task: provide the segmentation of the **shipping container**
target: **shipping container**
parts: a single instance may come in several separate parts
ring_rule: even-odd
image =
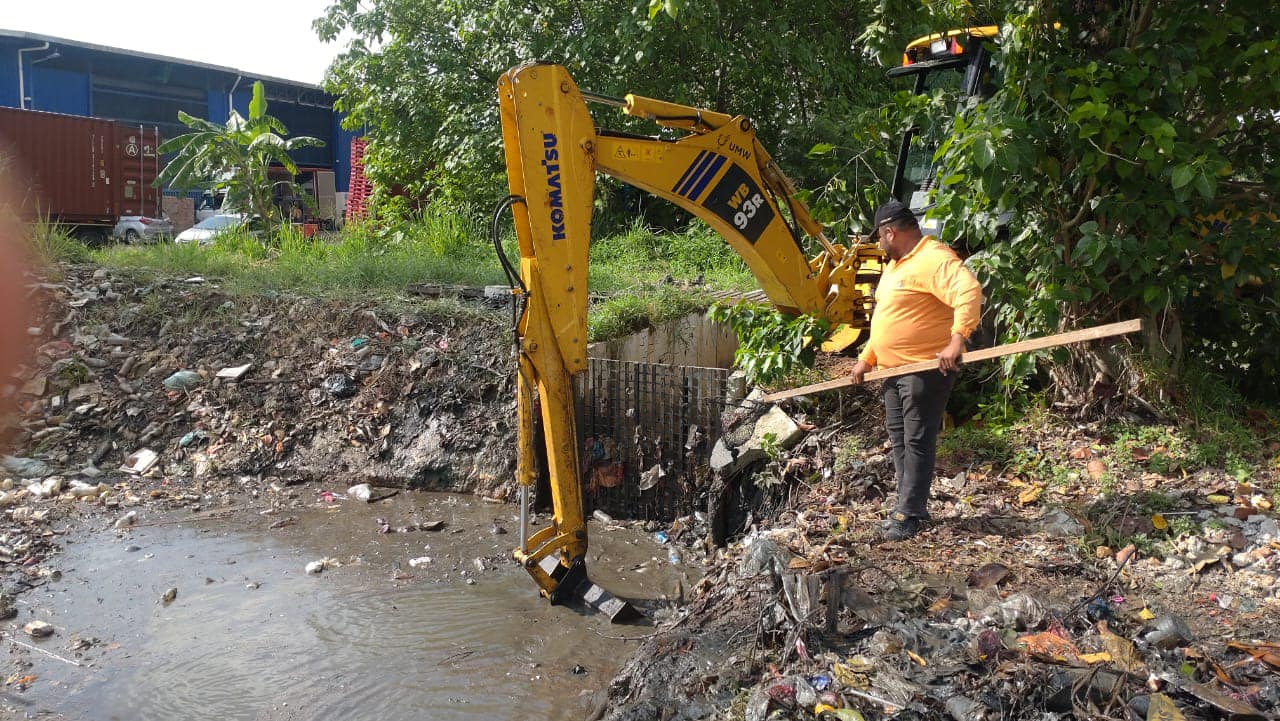
[[[0,168],[9,177],[21,205],[20,212],[26,218],[46,217],[69,226],[91,239],[104,240],[121,215],[162,216],[161,193],[152,184],[160,169],[159,134],[157,127],[128,124],[102,119],[0,107]]]

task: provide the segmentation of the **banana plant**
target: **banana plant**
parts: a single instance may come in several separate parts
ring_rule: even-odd
[[[268,114],[263,82],[254,82],[247,120],[233,108],[225,125],[178,112],[179,120],[194,131],[165,141],[159,148],[160,153],[175,153],[154,183],[157,187],[168,186],[184,191],[195,189],[209,189],[226,192],[225,208],[233,208],[261,221],[267,229],[267,237],[273,237],[273,231],[283,219],[282,212],[273,202],[275,186],[285,185],[284,195],[301,196],[300,189],[291,180],[272,183],[268,170],[274,165],[282,167],[292,177],[298,173],[298,167],[289,154],[298,148],[324,146],[323,140],[308,136],[287,137],[289,131],[280,120]]]

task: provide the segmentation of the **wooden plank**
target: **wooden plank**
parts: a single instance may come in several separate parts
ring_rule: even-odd
[[[1046,349],[1068,344],[1083,342],[1141,331],[1143,322],[1139,319],[1125,321],[1047,336],[964,353],[960,359],[964,364],[1014,354]],[[817,393],[855,385],[850,377],[837,379],[765,395],[762,400],[766,402],[775,402],[789,398]],[[864,377],[864,382],[935,369],[940,365],[936,359],[867,373]]]

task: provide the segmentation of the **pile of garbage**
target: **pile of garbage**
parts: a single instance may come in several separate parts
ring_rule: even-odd
[[[440,300],[395,306],[328,302],[284,296],[243,296],[227,293],[205,278],[138,280],[104,268],[68,267],[58,282],[34,281],[29,288],[43,311],[28,331],[35,349],[31,364],[14,379],[5,379],[5,393],[16,394],[22,411],[16,442],[18,453],[69,479],[106,484],[142,477],[184,485],[235,477],[291,482],[315,479],[498,493],[514,462],[513,389],[508,339],[493,330],[505,320],[485,304]]]
[[[638,718],[667,704],[681,708],[672,718],[813,719],[953,718],[958,721],[1007,718],[1121,718],[1125,719],[1264,718],[1280,711],[1280,643],[1247,639],[1203,637],[1156,596],[1130,595],[1124,575],[1136,552],[1115,563],[1110,575],[1083,594],[1056,595],[1024,587],[1022,572],[999,562],[984,563],[962,579],[903,577],[856,554],[831,553],[836,541],[817,548],[793,528],[759,531],[745,539],[695,589],[695,603],[659,637],[647,643],[610,690],[621,711],[609,718]],[[660,658],[673,645],[685,660]],[[671,682],[656,692],[656,675]],[[737,625],[736,637],[721,631]]]
[[[777,408],[757,411],[720,452],[721,469],[740,472],[743,487],[769,479],[787,501],[780,513],[746,515],[744,534],[728,547],[704,552],[706,574],[692,589],[689,603],[645,642],[610,687],[608,719],[866,719],[1127,719],[1262,719],[1280,715],[1280,629],[1273,621],[1280,608],[1280,539],[1270,491],[1275,469],[1258,468],[1251,483],[1210,468],[1175,479],[1155,474],[1097,473],[1098,458],[1078,451],[1089,439],[1066,438],[1061,466],[1080,469],[1054,488],[978,463],[939,468],[929,530],[905,543],[883,543],[876,533],[892,499],[894,470],[874,430],[855,451],[799,416],[784,423]],[[754,425],[770,415],[771,436],[762,455]]]

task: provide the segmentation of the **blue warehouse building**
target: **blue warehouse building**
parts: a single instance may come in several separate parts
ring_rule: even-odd
[[[165,139],[190,131],[178,121],[178,111],[219,123],[225,122],[231,106],[247,117],[254,81],[263,81],[271,113],[285,124],[291,135],[310,135],[326,141],[325,147],[300,149],[292,156],[301,167],[333,170],[336,190],[344,196],[349,184],[351,133],[340,126],[341,115],[333,110],[334,98],[315,85],[244,72],[237,69],[24,32],[0,29],[0,106],[46,111],[157,126]]]

